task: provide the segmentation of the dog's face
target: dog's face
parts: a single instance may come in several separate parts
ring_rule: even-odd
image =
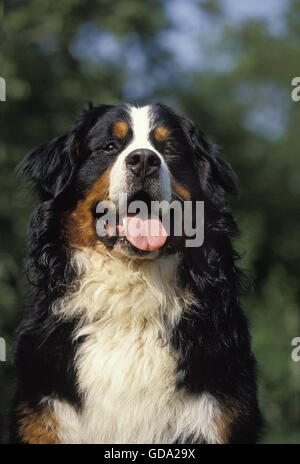
[[[226,191],[233,193],[236,188],[236,178],[229,164],[216,153],[215,149],[204,140],[200,131],[191,121],[163,105],[156,104],[138,108],[126,104],[113,106],[102,105],[91,109],[82,116],[71,131],[32,151],[24,161],[20,168],[36,180],[41,198],[46,201],[54,201],[62,212],[61,217],[62,238],[68,247],[104,247],[118,254],[134,257],[156,257],[184,246],[184,236],[176,237],[171,232],[167,234],[161,222],[164,207],[174,200],[182,202],[200,200],[221,201]],[[103,209],[99,215],[99,205],[105,205],[105,213],[112,208],[116,214],[116,222],[113,228],[104,223],[107,232],[101,235],[97,232],[97,226],[103,218]],[[130,206],[137,201],[142,201],[148,209],[147,217],[138,217],[130,211]],[[150,215],[151,202],[163,202],[154,215]],[[143,230],[142,234],[132,232],[132,228]],[[154,233],[144,232],[151,229]]]

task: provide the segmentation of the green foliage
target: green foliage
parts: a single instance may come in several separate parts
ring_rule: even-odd
[[[265,22],[256,20],[241,22],[237,27],[227,23],[219,1],[194,1],[209,20],[224,21],[221,39],[207,49],[207,61],[213,62],[220,56],[230,61],[230,65],[221,72],[216,65],[188,72],[178,67],[160,39],[161,33],[172,27],[166,13],[164,0],[99,0],[95,2],[79,0],[65,0],[59,3],[34,0],[24,2],[10,0],[5,3],[3,27],[0,33],[2,48],[0,75],[7,81],[7,102],[0,102],[0,169],[0,223],[1,231],[0,254],[0,336],[5,337],[8,348],[8,363],[0,363],[0,430],[4,425],[11,392],[11,354],[15,328],[25,306],[26,282],[22,265],[25,254],[25,232],[32,201],[21,187],[14,170],[17,164],[30,148],[68,129],[89,101],[111,103],[128,98],[128,83],[133,85],[134,102],[139,103],[161,100],[187,113],[220,145],[221,150],[232,163],[240,178],[242,188],[240,198],[232,203],[242,234],[236,244],[242,256],[241,267],[247,270],[253,279],[253,290],[244,300],[244,306],[251,323],[254,350],[258,361],[260,400],[267,423],[265,442],[300,443],[300,364],[291,361],[291,339],[300,335],[299,293],[300,252],[299,241],[300,159],[297,151],[300,120],[300,104],[290,99],[291,79],[299,74],[300,49],[299,45],[300,15],[299,1],[289,1],[285,18],[285,30],[280,34],[271,34]],[[95,46],[102,38],[108,38],[114,47],[102,56],[98,55]]]

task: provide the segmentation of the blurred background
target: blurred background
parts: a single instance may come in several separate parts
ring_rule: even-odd
[[[244,300],[244,308],[250,320],[254,351],[259,364],[259,397],[267,425],[263,443],[300,443],[300,364],[291,360],[291,340],[300,334],[300,217],[299,212],[300,190],[300,159],[299,152],[300,104],[291,100],[292,78],[300,75],[300,1],[254,0],[250,1],[216,0],[99,0],[95,1],[67,0],[58,3],[47,0],[7,0],[1,8],[1,56],[0,75],[6,79],[7,93],[5,102],[0,102],[0,229],[0,336],[5,338],[7,345],[7,362],[0,362],[0,434],[4,427],[12,389],[11,352],[15,329],[21,316],[26,290],[26,281],[22,266],[25,253],[25,230],[29,218],[31,201],[19,184],[14,171],[17,164],[32,147],[53,137],[70,128],[89,100],[97,104],[124,101],[139,104],[160,101],[186,113],[217,143],[238,174],[242,186],[240,198],[231,202],[242,234],[235,244],[242,256],[240,265],[253,280],[253,290]]]

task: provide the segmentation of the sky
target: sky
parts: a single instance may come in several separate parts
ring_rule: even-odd
[[[165,32],[162,36],[162,41],[169,51],[173,52],[175,60],[187,69],[193,70],[201,68],[207,63],[206,44],[211,45],[220,38],[224,26],[229,25],[234,25],[238,26],[243,21],[250,19],[261,19],[265,20],[271,33],[276,34],[281,34],[284,30],[284,24],[282,20],[282,15],[290,0],[222,0],[221,4],[225,14],[219,21],[211,17],[197,7],[197,0],[169,0],[166,4],[166,9],[173,26],[171,30]],[[223,67],[230,64],[226,58],[219,57],[216,62],[215,57],[212,61],[216,64],[216,68],[223,72]]]

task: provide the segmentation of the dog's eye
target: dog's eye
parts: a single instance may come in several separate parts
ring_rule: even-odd
[[[118,149],[117,148],[117,147],[115,143],[113,142],[108,142],[103,148],[105,152],[112,152]]]
[[[174,148],[172,147],[168,144],[169,145],[165,145],[165,147],[163,149],[163,153],[166,155],[170,155],[174,154]]]

